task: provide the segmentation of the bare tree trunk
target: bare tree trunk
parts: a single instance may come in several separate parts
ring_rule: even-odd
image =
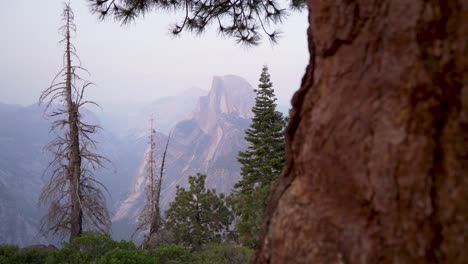
[[[301,88],[293,98],[293,109],[287,133],[287,163],[280,181],[272,197],[268,211],[268,219],[254,263],[468,263],[468,1],[464,0],[334,0],[308,0],[309,18],[308,40],[311,57]]]
[[[103,162],[109,162],[106,158],[94,152],[97,143],[92,139],[92,135],[98,130],[100,126],[89,124],[82,120],[80,114],[80,107],[91,104],[98,106],[95,102],[85,100],[84,93],[86,88],[93,84],[79,77],[79,72],[88,72],[80,65],[73,65],[73,59],[79,60],[74,47],[71,41],[72,33],[76,32],[76,26],[73,22],[74,15],[69,5],[65,3],[62,15],[63,26],[59,29],[64,38],[59,42],[65,45],[64,66],[55,77],[49,87],[41,93],[39,104],[46,104],[45,112],[53,119],[50,131],[57,135],[47,146],[53,157],[47,169],[51,174],[49,179],[43,188],[39,197],[39,206],[48,206],[48,212],[42,221],[41,232],[51,232],[56,235],[64,236],[69,235],[70,241],[82,234],[84,228],[88,228],[108,232],[110,225],[110,221],[105,201],[105,197],[101,189],[106,188],[94,178],[94,171],[105,166]]]
[[[146,202],[144,207],[138,218],[138,223],[132,237],[142,231],[148,231],[144,236],[142,247],[150,250],[150,253],[154,253],[154,251],[160,244],[162,240],[161,235],[162,222],[160,208],[160,204],[161,192],[167,151],[170,139],[170,135],[169,134],[162,158],[159,176],[156,176],[155,165],[155,133],[153,126],[153,121],[151,118],[150,139],[150,146],[147,158],[147,171],[149,179],[147,189],[146,187],[147,197]]]
[[[157,179],[155,179],[155,137],[154,139],[155,131],[153,125],[153,119],[151,119],[150,138],[150,142],[149,165],[149,175],[150,181],[149,186],[149,196],[148,200],[149,206],[149,219],[147,220],[149,227],[149,231],[144,242],[144,248],[148,249],[153,247],[153,243],[155,232],[155,225],[156,219],[159,214],[159,208],[156,197],[157,193]]]
[[[170,136],[169,134],[163,154],[160,169],[160,173],[155,186],[154,207],[154,215],[151,221],[149,237],[155,237],[154,246],[159,247],[161,240],[161,231],[162,223],[160,203],[161,195],[161,191],[162,187],[166,156],[168,147],[170,140]]]
[[[71,195],[71,221],[70,226],[71,230],[70,235],[70,242],[75,238],[80,236],[82,232],[82,221],[83,215],[81,203],[81,190],[80,186],[81,170],[81,162],[78,131],[77,121],[75,107],[72,103],[72,107],[69,111],[70,117],[69,116],[70,124],[70,137],[71,141],[70,150],[70,161],[71,177],[70,181]]]
[[[68,135],[70,143],[69,150],[69,168],[71,196],[70,236],[70,242],[75,238],[80,236],[82,232],[82,218],[83,214],[80,202],[81,198],[80,186],[81,168],[81,162],[78,121],[79,123],[78,111],[77,107],[72,98],[72,78],[71,45],[70,40],[71,36],[70,31],[71,21],[70,12],[68,9],[67,18],[66,47],[66,88],[65,86],[67,109],[68,109],[69,135]]]
[[[71,201],[72,205],[71,212],[71,225],[70,242],[75,238],[80,236],[82,232],[82,222],[83,214],[80,200],[81,200],[80,182],[81,170],[81,159],[79,151],[79,147],[78,128],[76,124],[76,111],[74,115],[70,115],[70,136],[71,140],[70,151],[70,159],[71,177],[70,181],[71,195]]]

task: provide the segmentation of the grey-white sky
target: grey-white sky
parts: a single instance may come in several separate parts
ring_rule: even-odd
[[[148,102],[160,97],[171,95],[194,86],[207,90],[210,88],[212,76],[216,75],[235,74],[245,78],[256,87],[262,65],[268,64],[279,103],[286,104],[298,88],[309,57],[307,50],[306,32],[307,24],[306,13],[292,13],[279,28],[283,33],[278,45],[272,45],[266,38],[259,47],[246,48],[235,44],[234,40],[218,37],[213,27],[200,37],[196,37],[185,31],[181,37],[174,38],[168,32],[168,26],[174,23],[180,17],[173,13],[152,13],[128,26],[121,26],[112,20],[100,22],[97,17],[89,12],[86,0],[72,0],[71,5],[75,13],[75,22],[78,28],[77,37],[73,40],[84,67],[92,73],[88,80],[95,82],[97,86],[89,89],[87,96],[104,106],[109,103],[140,103]],[[49,86],[52,79],[62,66],[63,47],[56,43],[61,39],[58,33],[63,5],[61,0],[22,0],[8,1],[2,0],[2,13],[0,17],[0,102],[8,103],[29,104],[37,102],[40,92]]]

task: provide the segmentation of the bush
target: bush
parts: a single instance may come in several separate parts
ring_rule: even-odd
[[[16,259],[16,254],[18,253],[19,249],[17,246],[11,245],[1,245],[0,248],[0,264],[5,264],[14,263],[16,262],[15,257]]]
[[[147,251],[141,250],[136,250],[116,248],[116,249],[106,253],[107,254],[101,257],[96,261],[92,263],[99,264],[155,264],[155,258],[149,255]]]
[[[0,248],[0,264],[12,264],[35,263],[44,263],[47,257],[48,252],[45,248],[32,247],[23,249],[19,249],[17,246],[11,245],[2,245]]]
[[[66,245],[65,248],[69,248],[75,251],[79,251],[85,255],[91,260],[95,259],[109,251],[117,247],[117,242],[113,240],[110,236],[106,234],[89,232],[85,232],[79,237],[74,239],[71,243]]]
[[[6,244],[7,245],[0,245],[0,256],[3,257],[9,257],[13,256],[19,251],[19,247],[18,246]]]
[[[152,256],[145,250],[139,250],[131,246],[127,247],[123,246],[117,248],[110,251],[93,263],[100,264],[155,264],[153,263],[162,264],[181,264],[192,263],[192,256],[188,248],[181,246],[170,244],[171,245],[164,244],[156,249],[154,256]],[[127,243],[129,242],[122,241],[119,243]],[[134,244],[130,242],[132,245]]]
[[[80,237],[76,238],[70,243],[65,242],[63,248],[50,254],[47,259],[46,264],[57,264],[61,263],[74,264],[89,263],[94,261],[105,255],[113,250],[118,249],[129,251],[136,250],[135,246],[132,242],[124,241],[117,242],[111,239],[110,235],[90,232],[85,232]]]
[[[153,256],[149,254],[147,250],[137,249],[134,243],[130,241],[122,241],[118,242],[111,239],[109,235],[96,233],[86,232],[80,237],[75,239],[70,243],[64,243],[62,249],[56,249],[53,247],[38,246],[22,249],[12,245],[0,245],[0,264],[25,264],[23,263],[46,264],[184,264],[193,263],[192,255],[188,248],[182,246],[170,244],[164,244],[157,248]]]
[[[155,256],[157,263],[162,264],[175,264],[192,263],[192,256],[188,248],[182,246],[171,244],[162,244],[156,249]]]
[[[17,263],[44,263],[47,257],[48,253],[48,251],[42,248],[33,248],[35,247],[31,248],[22,249],[18,252],[16,257]]]
[[[195,255],[195,263],[200,264],[245,264],[249,263],[254,251],[248,248],[240,246],[235,246],[227,244],[218,244],[216,245],[212,245],[208,247],[203,251],[199,252]]]

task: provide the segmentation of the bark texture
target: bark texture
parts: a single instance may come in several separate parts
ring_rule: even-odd
[[[287,133],[287,163],[282,176],[270,202],[268,219],[254,263],[468,263],[468,11],[468,1],[464,0],[308,0],[309,18],[308,40],[311,57],[301,88],[293,98],[293,109]]]

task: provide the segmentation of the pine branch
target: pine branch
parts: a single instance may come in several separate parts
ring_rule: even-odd
[[[286,9],[279,7],[277,0],[223,0],[219,1],[211,0],[162,0],[158,1],[150,0],[89,0],[92,12],[98,14],[101,19],[108,17],[112,17],[123,24],[127,24],[133,22],[138,17],[144,16],[147,13],[170,9],[183,12],[182,22],[174,25],[171,30],[172,34],[177,35],[185,30],[196,34],[200,34],[206,30],[211,24],[215,24],[220,35],[234,38],[237,43],[248,45],[256,45],[260,43],[263,35],[267,36],[269,40],[275,43],[279,35],[279,31],[275,30],[270,31],[267,25],[274,24],[281,24],[283,20],[287,15]],[[299,9],[304,7],[303,0],[293,0],[292,8]]]

